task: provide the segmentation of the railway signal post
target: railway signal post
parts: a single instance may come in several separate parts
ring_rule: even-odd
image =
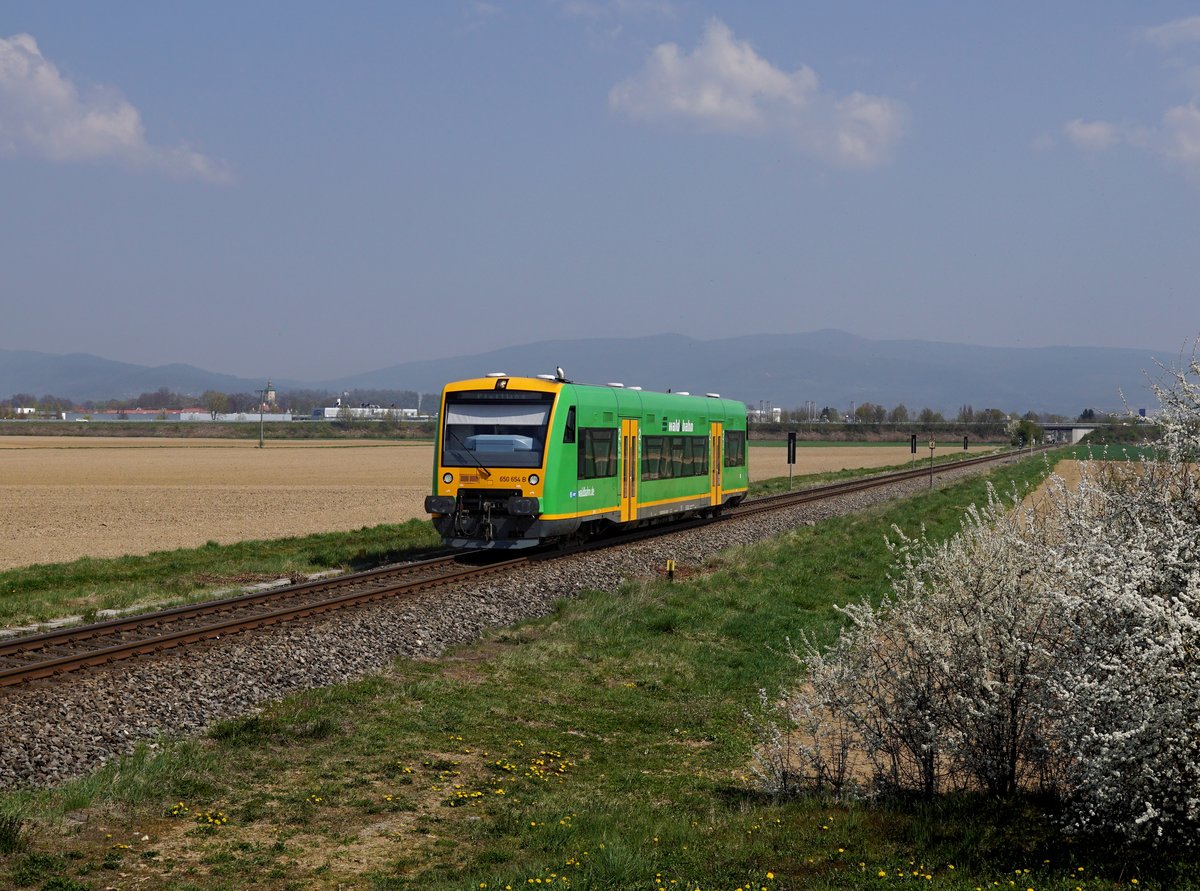
[[[788,490],[791,491],[793,470],[796,460],[796,431],[788,431],[788,465],[789,469],[788,478]]]
[[[928,445],[930,452],[930,467],[929,486],[932,490],[933,485],[934,471],[934,453],[936,446],[936,441],[932,438],[929,441]]]

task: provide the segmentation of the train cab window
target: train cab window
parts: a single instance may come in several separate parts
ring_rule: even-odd
[[[578,451],[578,479],[595,479],[617,476],[617,430],[604,428],[581,428],[579,432],[580,444]]]
[[[724,467],[740,467],[746,464],[746,433],[742,431],[726,431],[724,435]]]
[[[469,467],[474,466],[528,468],[541,467],[553,394],[510,390],[498,390],[450,392],[446,397],[442,445],[442,465],[448,467]]]
[[[566,420],[563,441],[565,443],[576,443],[576,407],[572,405],[569,407]]]

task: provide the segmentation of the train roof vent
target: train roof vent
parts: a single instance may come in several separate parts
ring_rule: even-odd
[[[549,381],[553,381],[557,380],[556,375],[544,374],[538,374],[537,377],[539,379]]]
[[[615,388],[624,388],[624,384],[619,382],[608,382],[607,386]]]
[[[632,391],[642,391],[643,388],[639,386],[632,386],[628,388]]]
[[[704,394],[708,397],[713,398],[721,398],[719,393],[715,393],[712,392]]]
[[[691,395],[689,391],[676,391],[676,395],[685,396],[689,396]]]
[[[510,376],[505,372],[491,372],[487,373],[486,377],[491,378],[500,378]]]

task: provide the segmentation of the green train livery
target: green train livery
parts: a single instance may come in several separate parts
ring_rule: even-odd
[[[619,526],[630,526],[685,516],[714,515],[745,498],[748,482],[745,404],[711,394],[704,396],[650,392],[614,384],[603,386],[575,384],[559,376],[516,377],[495,373],[485,377],[449,383],[443,391],[434,465],[433,492],[424,503],[444,543],[465,548],[514,548],[534,546],[552,540],[582,539]]]

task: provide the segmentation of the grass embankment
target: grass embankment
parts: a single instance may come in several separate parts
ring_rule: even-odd
[[[335,568],[357,570],[412,557],[441,543],[428,522],[413,520],[401,525],[383,525],[352,532],[332,533],[222,545],[212,542],[205,546],[111,559],[84,558],[67,563],[38,565],[0,572],[0,627],[47,621],[63,616],[80,615],[91,621],[99,610],[132,608],[141,605],[152,608],[212,598],[215,593],[255,582],[303,576]]]
[[[0,858],[0,879],[31,887],[106,887],[118,876],[136,887],[188,889],[272,887],[513,889],[535,887],[686,889],[985,887],[1052,889],[1181,886],[1185,870],[1127,859],[1060,838],[1029,802],[1009,806],[975,799],[897,806],[827,804],[816,800],[772,801],[760,795],[748,773],[752,738],[744,716],[764,686],[772,695],[794,680],[795,665],[782,654],[787,638],[808,631],[830,640],[840,621],[834,605],[883,591],[889,559],[883,540],[893,523],[914,534],[922,523],[937,537],[954,532],[965,504],[985,498],[984,483],[977,479],[720,555],[711,574],[627,584],[618,595],[596,594],[565,603],[554,617],[500,632],[441,661],[401,661],[385,676],[293,697],[255,716],[221,724],[207,737],[165,745],[54,791],[0,795],[0,811],[26,821],[21,848]],[[1036,481],[1043,462],[1029,461],[994,473],[998,486]]]

